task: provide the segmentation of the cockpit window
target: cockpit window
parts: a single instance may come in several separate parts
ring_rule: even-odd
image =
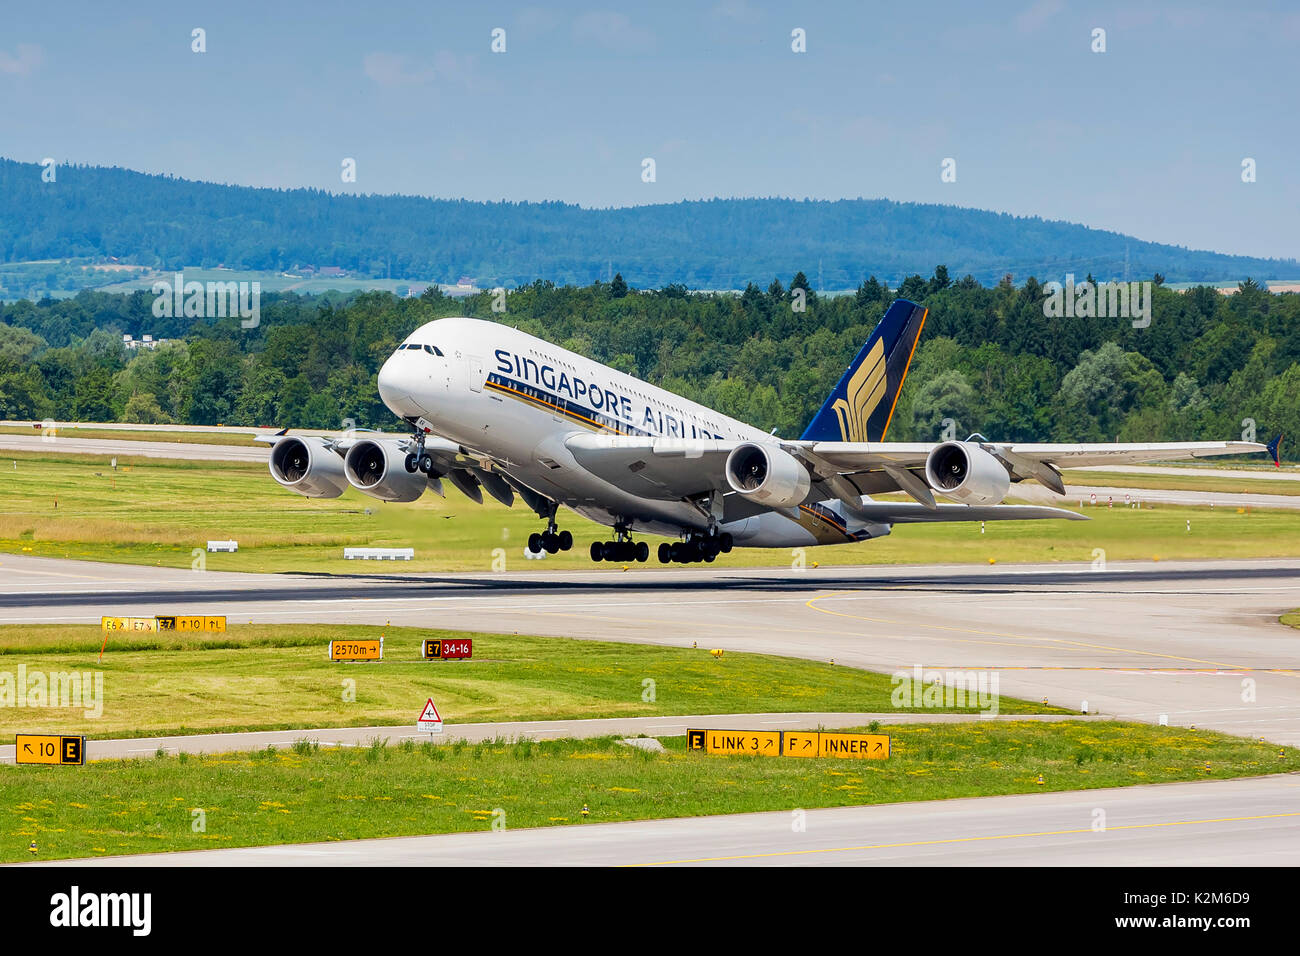
[[[424,347],[425,351],[443,358],[444,354],[438,347],[425,344]]]
[[[422,350],[430,354],[445,358],[444,353],[438,347],[425,344],[423,345],[415,343],[405,343],[398,346],[398,350]]]

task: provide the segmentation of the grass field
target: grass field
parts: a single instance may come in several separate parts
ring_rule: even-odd
[[[430,493],[414,504],[385,504],[350,489],[339,499],[306,499],[278,487],[261,465],[120,458],[116,472],[97,456],[12,452],[0,459],[0,551],[187,568],[199,560],[207,570],[332,572],[451,571],[591,569],[620,572],[622,565],[592,564],[586,553],[587,542],[609,538],[609,530],[565,512],[561,524],[575,534],[575,549],[537,561],[525,561],[522,552],[528,535],[543,523],[519,502],[510,510],[490,500],[478,506],[449,487],[446,500]],[[1087,508],[1088,522],[1043,521],[989,522],[983,534],[977,522],[898,527],[890,537],[869,542],[807,549],[806,563],[826,566],[945,562],[1091,562],[1100,547],[1110,561],[1218,557],[1229,558],[1300,556],[1300,512],[1168,507],[1134,509]],[[715,567],[791,566],[791,550],[739,549],[718,558]],[[417,560],[399,564],[342,560],[344,546],[414,547]],[[194,554],[209,539],[237,538],[240,549],[236,554]]]
[[[301,741],[289,750],[96,762],[80,768],[0,766],[0,862],[29,858],[28,842],[36,841],[41,859],[488,830],[495,822],[508,828],[582,824],[581,807],[590,807],[589,823],[873,804],[982,795],[1096,788],[1265,774],[1300,769],[1300,755],[1279,756],[1273,747],[1206,731],[1133,724],[1088,722],[881,726],[892,738],[892,756],[886,761],[711,756],[685,750],[683,738],[668,738],[664,754],[619,746],[613,738],[456,744],[320,749]]]
[[[602,643],[553,638],[343,625],[235,625],[225,634],[127,636],[111,640],[101,665],[96,663],[103,636],[96,625],[7,626],[0,628],[0,674],[36,673],[102,671],[102,715],[88,718],[85,707],[0,707],[0,739],[17,732],[85,734],[94,738],[293,728],[412,724],[427,696],[433,696],[448,723],[764,711],[890,712],[918,710],[892,707],[890,676],[801,659],[736,653],[715,660],[707,651],[621,643]],[[378,637],[385,636],[384,661],[360,664],[329,662],[325,653],[329,640]],[[468,661],[420,661],[420,641],[432,637],[473,638],[475,655]],[[998,703],[1001,713],[1067,713],[1060,709],[1004,698]]]

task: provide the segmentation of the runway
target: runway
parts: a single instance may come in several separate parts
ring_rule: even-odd
[[[43,453],[48,455],[63,454],[83,454],[104,456],[135,457],[197,461],[267,462],[269,456],[269,446],[250,446],[91,438],[57,436],[0,434],[0,449]]]
[[[797,807],[778,812],[500,831],[100,858],[25,865],[126,866],[485,866],[526,865],[673,866],[765,865],[948,866],[1294,866],[1300,851],[1300,778],[1293,774],[1249,779],[800,811]]]
[[[97,622],[102,614],[222,613],[235,622],[324,621],[404,625],[720,648],[817,659],[889,673],[901,670],[988,670],[998,673],[1001,694],[1103,713],[1125,719],[1209,728],[1300,747],[1300,632],[1277,623],[1278,615],[1300,606],[1300,559],[1112,564],[1103,572],[1076,565],[1029,566],[867,567],[852,569],[657,570],[426,575],[404,574],[357,576],[232,574],[5,555],[0,557],[0,623]]]

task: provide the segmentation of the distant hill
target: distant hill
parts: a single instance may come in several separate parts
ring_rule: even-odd
[[[719,199],[611,209],[588,209],[566,203],[491,203],[404,196],[344,196],[311,189],[277,190],[204,183],[110,167],[60,166],[55,184],[42,182],[40,166],[0,158],[0,262],[111,256],[126,262],[164,268],[190,266],[285,270],[298,266],[339,267],[355,275],[452,281],[467,275],[481,286],[526,284],[538,279],[584,285],[618,271],[634,287],[657,288],[674,282],[705,289],[733,289],[803,269],[815,287],[846,290],[873,274],[896,286],[903,276],[946,264],[954,278],[968,273],[988,283],[1010,272],[1018,282],[1031,274],[1045,280],[1070,272],[1105,279],[1124,275],[1126,251],[1132,278],[1161,273],[1170,281],[1300,278],[1300,261],[1225,255],[1148,242],[1075,224],[947,206],[872,200]]]

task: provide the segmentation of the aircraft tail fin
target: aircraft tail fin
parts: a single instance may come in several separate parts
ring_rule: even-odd
[[[1283,438],[1283,434],[1279,434],[1272,441],[1268,443],[1266,447],[1274,462],[1275,466],[1280,468],[1280,444]]]
[[[899,299],[892,304],[801,437],[805,441],[879,442],[884,440],[896,404],[928,312],[925,308],[905,299]]]

